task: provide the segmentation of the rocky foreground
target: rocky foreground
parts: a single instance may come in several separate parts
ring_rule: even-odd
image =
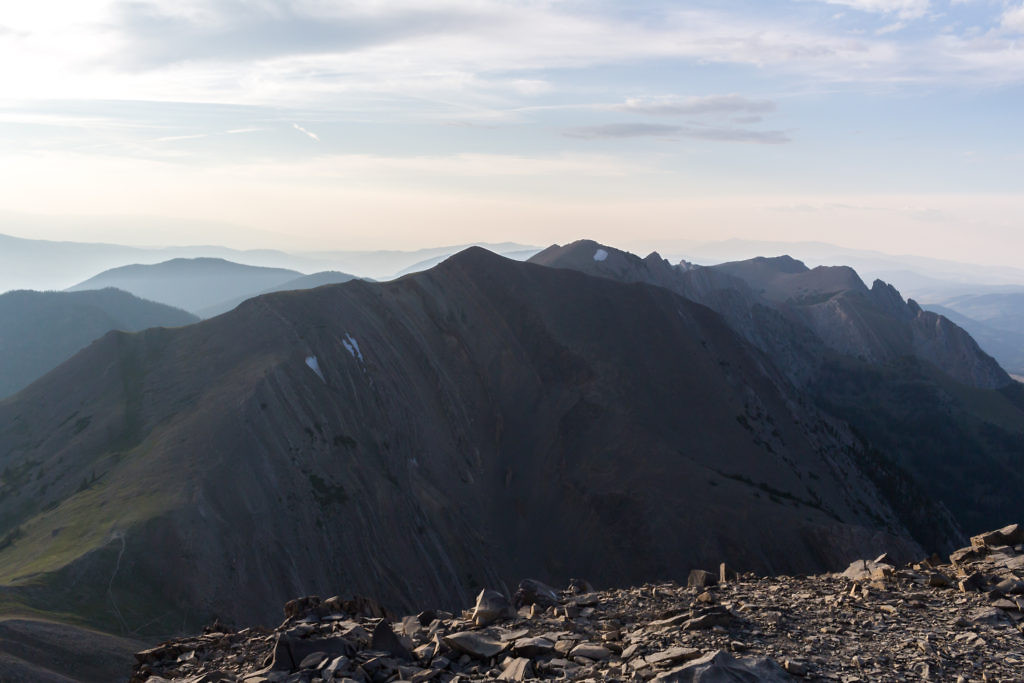
[[[188,681],[192,683],[351,681],[380,683],[389,681],[566,680],[744,681],[825,680],[844,681],[1024,681],[1024,526],[1013,525],[971,538],[972,546],[952,553],[948,564],[935,557],[898,568],[884,557],[856,562],[842,574],[763,577],[733,573],[723,565],[716,574],[701,570],[691,572],[687,587],[670,583],[598,592],[578,580],[562,592],[535,581],[525,580],[511,599],[496,591],[482,590],[475,607],[458,615],[434,610],[399,619],[371,600],[301,598],[285,605],[286,621],[276,629],[250,628],[235,632],[214,623],[204,635],[172,641],[138,654],[133,682]]]

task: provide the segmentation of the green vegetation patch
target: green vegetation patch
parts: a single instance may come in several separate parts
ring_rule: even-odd
[[[169,507],[169,497],[158,492],[143,493],[100,482],[79,492],[52,509],[41,513],[20,525],[20,534],[0,550],[0,585],[19,585],[31,581],[39,575],[57,571],[89,552],[107,545],[115,534],[158,515]]]

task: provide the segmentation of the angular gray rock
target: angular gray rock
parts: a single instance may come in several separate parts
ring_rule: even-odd
[[[479,632],[459,632],[448,635],[443,638],[443,643],[455,651],[480,659],[484,659],[494,657],[505,650],[508,644],[500,640]]]
[[[790,683],[795,679],[773,660],[767,657],[753,657],[737,658],[724,651],[716,650],[657,677],[653,680],[662,683]]]
[[[511,615],[511,605],[508,599],[500,592],[489,589],[484,589],[478,594],[473,613],[473,621],[478,626],[486,626],[500,619]]]

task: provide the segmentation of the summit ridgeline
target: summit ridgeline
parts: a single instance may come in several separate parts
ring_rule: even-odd
[[[971,546],[954,552],[946,564],[936,556],[898,567],[886,556],[856,561],[843,573],[765,577],[732,571],[723,564],[717,572],[693,570],[686,586],[675,583],[650,584],[628,589],[595,591],[587,582],[574,580],[568,589],[559,592],[537,581],[524,580],[511,598],[496,590],[481,590],[474,607],[459,614],[432,610],[399,618],[373,600],[307,597],[287,603],[284,622],[276,629],[248,628],[238,631],[215,622],[200,636],[175,640],[137,654],[132,683],[178,681],[199,683],[349,681],[381,683],[386,681],[585,680],[686,682],[823,680],[844,681],[1018,681],[1024,668],[1024,526],[1015,524],[971,538]]]

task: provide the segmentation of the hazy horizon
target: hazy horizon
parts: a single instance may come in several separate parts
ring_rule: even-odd
[[[209,244],[289,250],[407,248],[474,242],[563,243],[584,236],[627,247],[640,243],[699,243],[726,239],[812,241],[985,264],[1012,264],[1024,245],[1019,179],[1024,168],[1024,142],[1017,134],[1024,70],[1024,4],[1017,0],[821,0],[652,3],[456,0],[436,3],[192,0],[186,2],[91,0],[0,9],[0,54],[11,67],[0,78],[0,141],[6,162],[0,175],[0,233],[32,238],[147,245]]]

